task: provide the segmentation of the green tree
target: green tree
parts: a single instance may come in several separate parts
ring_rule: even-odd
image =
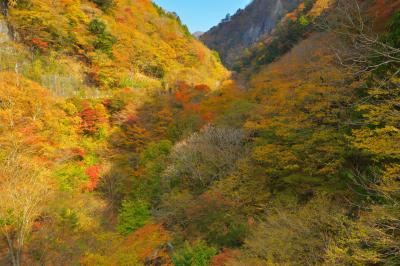
[[[175,266],[206,266],[210,265],[211,260],[213,256],[217,255],[217,251],[215,248],[207,246],[204,242],[200,241],[191,246],[190,244],[186,242],[183,248],[175,253],[172,259]]]
[[[111,55],[113,46],[117,41],[116,37],[111,34],[107,31],[107,28],[105,23],[98,19],[95,19],[90,22],[88,26],[88,30],[95,35],[96,35],[97,38],[93,43],[94,48],[100,50],[106,54]]]
[[[119,233],[123,235],[127,235],[133,232],[137,229],[145,225],[150,218],[150,212],[148,204],[142,201],[123,201],[118,217],[118,224],[117,229]]]
[[[93,2],[97,4],[104,12],[110,11],[111,9],[115,7],[116,4],[114,0],[93,0]]]
[[[173,144],[167,140],[163,140],[155,143],[150,143],[146,149],[140,154],[139,164],[139,168],[136,172],[133,182],[132,194],[135,199],[146,200],[153,206],[159,204],[165,188],[165,183],[162,174],[167,166],[167,157],[169,154]]]

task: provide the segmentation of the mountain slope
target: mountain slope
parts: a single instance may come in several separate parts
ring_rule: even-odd
[[[70,61],[67,65],[74,65],[77,69],[77,79],[82,81],[78,87],[70,90],[78,90],[83,87],[100,88],[104,90],[125,87],[161,87],[167,84],[172,84],[177,80],[187,80],[191,83],[204,83],[214,87],[227,73],[217,57],[195,38],[191,35],[175,14],[167,12],[154,4],[149,0],[131,1],[97,1],[77,0],[55,1],[23,0],[10,2],[8,10],[4,10],[6,21],[10,28],[15,30],[15,36],[19,42],[25,43],[26,51],[25,63],[21,61],[19,65],[28,65],[31,59],[41,61],[42,67],[50,64],[46,61],[53,56],[56,61]],[[34,80],[41,82],[47,78],[38,73]],[[64,78],[68,75],[67,71],[59,78]],[[114,2],[110,6],[103,4],[107,2]],[[31,56],[29,51],[33,51],[33,57]],[[20,50],[17,54],[22,54]]]
[[[249,47],[257,41],[262,36],[272,31],[281,17],[287,12],[291,11],[298,6],[301,0],[255,0],[243,10],[239,10],[236,14],[222,22],[218,26],[214,27],[200,37],[201,40],[209,47],[219,52],[221,59],[227,66],[231,67],[233,64],[236,58],[245,48]]]
[[[331,0],[317,0],[302,4],[281,19],[274,33],[267,34],[247,51],[236,79],[220,81],[226,73],[216,56],[193,38],[175,15],[167,13],[147,0],[9,0],[10,8],[0,20],[0,65],[0,265],[64,266],[175,265],[229,266],[236,265],[400,265],[400,106],[400,12],[398,0],[381,0],[355,1],[339,0],[339,5],[327,5]],[[326,27],[319,27],[322,17]],[[93,89],[93,95],[83,93]]]
[[[149,221],[149,206],[144,202],[140,208],[144,213],[139,224],[144,227],[129,238],[124,236],[133,231],[130,225],[122,231],[123,225],[117,226],[118,214],[126,195],[131,194],[133,177],[139,162],[141,152],[150,142],[157,141],[167,135],[178,136],[200,126],[198,121],[205,120],[195,107],[196,101],[224,80],[228,73],[215,54],[190,34],[176,15],[169,13],[147,0],[60,0],[1,1],[0,28],[0,247],[0,265],[157,265],[160,256],[169,261],[169,255],[164,251],[170,236],[157,221]],[[173,100],[175,91],[182,87],[193,93],[193,102],[187,103],[194,112],[187,111],[179,102]],[[187,125],[181,126],[181,114],[190,112]],[[153,104],[153,97],[159,97],[157,102]],[[138,215],[131,215],[127,209],[129,219]]]

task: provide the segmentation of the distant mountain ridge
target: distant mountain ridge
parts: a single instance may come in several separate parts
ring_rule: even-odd
[[[196,38],[200,38],[205,32],[199,31],[197,31],[192,34],[192,35],[196,37]]]
[[[232,67],[235,60],[242,52],[244,49],[249,47],[260,39],[264,35],[271,32],[275,27],[277,23],[284,14],[291,11],[297,7],[303,0],[255,0],[242,10],[239,10],[235,15],[226,18],[218,25],[212,28],[207,32],[203,34],[200,38],[207,46],[219,52],[221,59],[227,67]]]

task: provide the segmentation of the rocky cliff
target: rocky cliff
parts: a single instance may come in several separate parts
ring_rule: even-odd
[[[262,36],[272,31],[281,17],[286,13],[291,11],[299,5],[302,0],[255,0],[243,10],[239,10],[235,15],[226,18],[218,25],[214,27],[200,37],[201,40],[209,47],[219,52],[222,60],[228,67],[232,66],[237,56],[241,54],[244,49],[249,47],[257,41]]]

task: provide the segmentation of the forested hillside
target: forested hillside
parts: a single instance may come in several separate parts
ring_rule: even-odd
[[[10,29],[10,35],[19,45],[24,43],[25,47],[16,47],[12,41],[8,53],[12,52],[13,57],[4,55],[2,59],[3,69],[14,69],[14,61],[18,62],[19,71],[26,76],[52,89],[58,94],[70,95],[77,92],[85,92],[86,88],[104,90],[131,87],[140,88],[148,86],[159,87],[174,83],[177,79],[185,79],[192,83],[203,83],[215,88],[226,73],[218,58],[194,38],[176,15],[165,11],[148,0],[128,1],[81,1],[77,0],[59,1],[48,1],[22,0],[20,1],[8,1],[9,8],[3,8],[4,15]]]
[[[275,29],[247,49],[239,50],[233,76],[224,68],[217,55],[190,34],[178,17],[147,0],[8,0],[3,2],[0,29],[0,265],[59,265],[110,266],[163,265],[190,266],[333,265],[400,265],[400,0],[319,0],[302,2],[280,18]]]

